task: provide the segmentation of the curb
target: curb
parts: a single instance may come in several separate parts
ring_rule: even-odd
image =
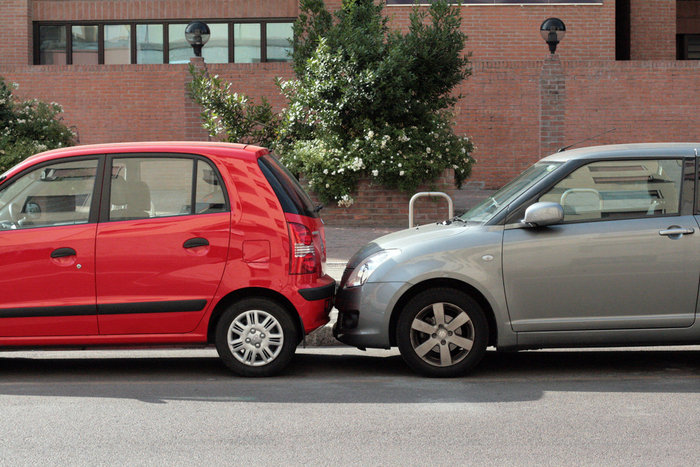
[[[304,346],[304,341],[302,341],[301,347],[316,347],[339,346],[344,346],[344,344],[334,338],[332,331],[332,326],[335,320],[332,320],[331,322],[324,326],[315,330],[306,336]]]

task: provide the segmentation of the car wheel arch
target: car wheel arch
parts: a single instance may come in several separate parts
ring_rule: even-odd
[[[402,310],[409,301],[418,294],[426,290],[434,288],[451,288],[466,293],[481,306],[488,323],[489,331],[489,338],[488,345],[497,345],[497,325],[493,308],[484,295],[475,287],[465,282],[451,278],[433,278],[414,284],[410,289],[406,290],[393,307],[389,324],[389,330],[390,346],[397,346],[396,331],[398,320]]]
[[[304,329],[302,320],[292,303],[283,295],[278,292],[265,288],[249,287],[233,291],[221,298],[214,308],[209,318],[207,330],[207,342],[211,344],[215,342],[215,337],[217,324],[223,313],[233,304],[243,299],[256,298],[263,298],[272,300],[276,302],[284,308],[290,316],[295,325],[299,343],[304,338]]]

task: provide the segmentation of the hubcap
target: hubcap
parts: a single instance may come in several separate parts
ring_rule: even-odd
[[[228,329],[227,338],[228,344],[234,357],[243,364],[250,366],[261,366],[272,362],[281,352],[284,341],[283,331],[279,322],[275,317],[263,310],[251,310],[237,316]]]
[[[446,367],[459,363],[468,355],[473,345],[474,337],[474,327],[467,313],[454,304],[440,302],[427,306],[417,314],[411,325],[410,341],[414,351],[425,362],[435,366]]]

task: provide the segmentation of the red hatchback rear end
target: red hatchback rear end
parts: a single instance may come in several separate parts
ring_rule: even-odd
[[[304,335],[327,322],[336,284],[325,272],[325,234],[320,216],[295,178],[264,148],[218,143],[135,143],[79,147],[48,152],[32,157],[4,174],[0,182],[0,284],[7,293],[0,307],[0,347],[100,345],[215,344],[223,361],[236,373],[248,376],[274,375],[289,362]]]

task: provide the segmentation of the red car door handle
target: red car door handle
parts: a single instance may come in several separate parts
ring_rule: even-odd
[[[71,256],[75,256],[77,255],[76,251],[72,248],[66,247],[62,248],[59,248],[51,252],[50,256],[52,257],[50,258],[58,258]]]
[[[183,243],[183,247],[186,248],[191,248],[203,246],[207,246],[209,245],[209,241],[207,239],[199,237],[195,237],[187,240]]]

